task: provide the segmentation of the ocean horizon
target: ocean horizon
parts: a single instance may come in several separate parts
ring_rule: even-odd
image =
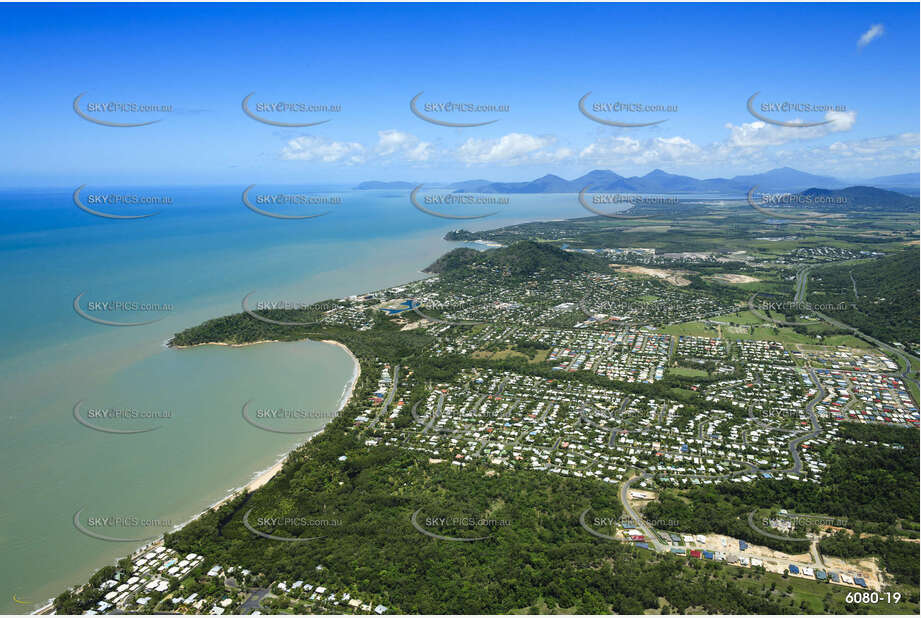
[[[341,201],[325,216],[307,220],[281,220],[253,213],[240,200],[244,187],[85,187],[80,203],[95,193],[169,196],[172,202],[150,208],[161,212],[145,219],[112,220],[90,214],[75,206],[72,189],[0,191],[0,251],[5,265],[0,278],[10,300],[1,311],[8,330],[0,356],[0,378],[5,396],[2,488],[11,499],[2,517],[2,612],[26,613],[143,544],[143,539],[171,530],[250,481],[302,441],[302,437],[261,431],[243,421],[242,404],[318,412],[303,420],[303,431],[318,431],[338,409],[355,367],[344,350],[319,342],[272,343],[238,348],[211,346],[176,351],[164,345],[174,333],[211,318],[240,311],[243,296],[306,303],[371,291],[423,278],[422,269],[449,250],[465,244],[443,241],[444,232],[461,227],[474,230],[533,220],[589,216],[571,196],[513,196],[493,217],[460,221],[428,216],[410,205],[408,191],[354,191],[315,185],[297,189],[314,196],[338,192]],[[103,318],[113,322],[158,321],[136,327],[115,327],[84,319],[73,306],[92,302],[120,301],[168,309],[144,314],[129,310],[104,312]],[[103,410],[122,410],[140,417],[92,421],[107,428],[145,433],[118,434],[95,431],[75,420]],[[293,185],[259,187],[260,195],[290,194]],[[76,513],[85,530],[122,541],[105,541],[83,534],[73,523]]]

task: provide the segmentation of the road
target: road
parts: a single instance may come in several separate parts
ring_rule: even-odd
[[[434,424],[440,417],[442,413],[445,397],[445,392],[438,392],[438,399],[435,412],[431,414],[428,421],[420,432],[423,435],[427,434],[432,428]],[[418,406],[419,402],[415,405]]]
[[[813,372],[809,370],[810,377],[818,390],[817,394],[807,405],[807,411],[810,415],[811,431],[791,437],[788,446],[793,464],[790,468],[762,470],[748,462],[743,461],[733,462],[743,464],[746,469],[721,475],[668,474],[673,477],[714,479],[724,479],[747,474],[753,475],[763,472],[769,472],[775,474],[800,474],[803,466],[799,450],[799,446],[804,442],[818,436],[822,430],[815,412],[815,407],[827,394]],[[628,498],[630,488],[635,481],[652,479],[655,475],[645,472],[629,479],[621,485],[620,498],[625,513],[636,522],[637,526],[652,543],[656,551],[660,552],[669,550],[666,546],[662,544],[642,517],[630,504]],[[820,557],[816,562],[821,565]]]
[[[815,407],[827,394],[820,382],[815,375],[812,369],[808,370],[810,378],[813,382],[818,390],[816,396],[807,404],[806,409],[810,416],[812,431],[792,438],[788,445],[793,463],[793,467],[788,470],[782,470],[778,472],[790,473],[795,475],[800,473],[802,469],[802,463],[799,451],[799,446],[804,442],[810,439],[817,437],[822,430],[815,412]]]
[[[858,329],[817,311],[817,315],[829,324],[851,332],[855,335],[875,345],[884,351],[896,356],[905,363],[905,369],[899,375],[905,382],[914,384],[918,388],[918,382],[910,378],[912,360],[916,361],[920,360],[913,357],[901,350],[864,333]],[[805,293],[807,279],[810,272],[814,267],[810,266],[800,271],[797,276],[797,294],[795,301],[799,302]],[[856,282],[851,273],[849,273],[852,281],[855,301],[858,297]],[[920,403],[915,400],[915,404]]]
[[[895,374],[907,383],[911,383],[918,387],[918,381],[911,379],[910,375],[911,371],[911,361],[918,362],[917,358],[911,356],[900,349],[894,347],[866,334],[859,330],[851,326],[834,319],[820,312],[816,312],[818,316],[827,322],[837,327],[850,331],[856,336],[865,340],[875,345],[885,352],[895,356],[905,363],[905,367],[902,371]]]
[[[796,277],[794,303],[799,304],[804,300],[809,272],[815,267],[813,266],[808,266],[799,270]]]
[[[622,484],[620,490],[620,500],[623,506],[625,513],[637,524],[636,527],[643,532],[644,536],[657,552],[663,552],[668,551],[668,548],[660,542],[657,536],[648,525],[639,513],[633,508],[628,499],[629,491],[632,484],[636,481],[650,479],[653,475],[646,473],[632,477]]]
[[[900,377],[907,383],[911,383],[918,387],[918,382],[910,378],[912,360],[919,361],[900,349],[890,345],[864,333],[858,329],[820,312],[816,311],[816,315],[828,323],[832,325],[852,333],[856,336],[875,345],[883,351],[895,356],[905,363],[905,369],[896,375]],[[809,272],[815,267],[811,266],[803,269],[798,273],[795,302],[800,302],[805,292]],[[857,296],[856,283],[851,275],[856,300]]]
[[[900,377],[904,382],[912,384],[918,389],[919,381],[911,379],[911,362],[919,362],[919,359],[910,355],[902,350],[873,337],[848,324],[844,323],[816,310],[812,312],[828,324],[849,332],[858,337],[874,345],[882,351],[899,359],[906,366],[902,371],[886,375],[894,375]],[[809,273],[817,266],[813,265],[802,268],[798,271],[794,288],[795,293],[794,304],[803,303],[806,292]],[[754,306],[754,299],[757,294],[753,294],[749,299],[749,307],[756,315],[760,315]],[[795,323],[767,318],[776,323],[785,325],[808,324],[806,323]],[[854,282],[854,291],[856,296],[856,282]],[[915,401],[916,406],[920,402]],[[910,395],[914,400],[914,395]]]
[[[369,423],[368,428],[373,429],[387,413],[390,406],[398,390],[400,366],[395,364],[393,374],[393,381],[391,389],[386,398],[378,415]]]
[[[810,418],[811,430],[792,436],[788,442],[788,447],[793,465],[786,469],[761,470],[747,462],[743,462],[748,469],[710,478],[728,478],[734,476],[764,472],[799,475],[804,467],[799,449],[803,443],[818,436],[821,432],[821,427],[815,411],[816,405],[826,397],[827,393],[812,369],[807,369],[808,375],[817,389],[817,393],[805,407]],[[648,524],[632,506],[628,499],[630,488],[636,481],[652,479],[654,475],[646,471],[630,478],[621,485],[619,496],[625,513],[636,522],[637,526],[657,552],[668,551]],[[906,368],[901,374],[902,380],[911,381],[909,377],[911,357],[902,351],[863,333],[857,329],[816,311],[820,318],[837,327],[848,330],[888,352],[897,356],[906,363]],[[813,267],[808,265],[797,273],[794,302],[801,303],[805,295],[809,273]],[[826,568],[814,540],[809,550],[817,568]],[[691,478],[707,478],[700,475],[673,475],[669,476],[679,476]],[[854,283],[855,298],[857,296],[856,283]],[[699,433],[703,428],[702,423],[699,427]],[[752,410],[750,406],[749,411],[750,418]]]

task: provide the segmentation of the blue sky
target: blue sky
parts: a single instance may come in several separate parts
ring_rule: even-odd
[[[917,171],[919,145],[918,4],[860,4],[453,5],[149,4],[0,5],[0,75],[6,88],[0,186],[72,186],[83,183],[169,184],[334,183],[369,179],[435,181],[468,179],[517,180],[553,173],[569,178],[600,167],[630,176],[658,169],[701,177],[746,174],[783,166],[850,179]],[[280,129],[244,116],[240,100],[255,91],[252,101],[342,105],[338,113],[262,114],[289,123],[333,118],[323,126]],[[83,103],[108,101],[173,105],[169,113],[99,113],[95,117],[122,122],[161,118],[158,124],[132,128],[103,127],[76,116],[72,100],[84,91]],[[420,101],[507,105],[506,113],[429,114],[453,122],[499,121],[488,126],[453,128],[427,123],[410,113],[409,100],[422,90]],[[653,127],[625,128],[597,124],[578,112],[577,101],[590,90],[589,103],[621,102],[678,106],[675,113],[598,113],[625,123],[666,119]],[[794,128],[762,123],[746,111],[746,99],[760,90],[759,102],[792,102],[845,106],[844,112],[765,113],[784,121],[831,121],[822,127]]]

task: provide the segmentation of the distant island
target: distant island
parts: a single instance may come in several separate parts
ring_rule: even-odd
[[[367,181],[361,183],[354,188],[356,190],[381,190],[404,189],[411,189],[418,185],[409,182],[397,181],[388,182],[384,181]]]

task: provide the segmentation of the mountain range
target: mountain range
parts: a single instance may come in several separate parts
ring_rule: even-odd
[[[596,192],[676,193],[711,194],[734,194],[743,195],[757,185],[758,191],[798,191],[818,187],[826,189],[841,189],[858,184],[827,176],[811,174],[788,167],[782,167],[759,174],[735,176],[731,178],[719,178],[699,179],[688,176],[672,174],[657,168],[643,176],[624,177],[610,170],[594,170],[580,177],[570,180],[551,174],[533,180],[521,182],[493,182],[486,180],[469,180],[442,185],[428,184],[428,188],[447,188],[459,193],[577,193],[585,189]],[[901,174],[864,180],[861,184],[917,194],[919,183],[919,174]],[[404,189],[413,187],[420,183],[371,181],[361,183],[355,189]]]

